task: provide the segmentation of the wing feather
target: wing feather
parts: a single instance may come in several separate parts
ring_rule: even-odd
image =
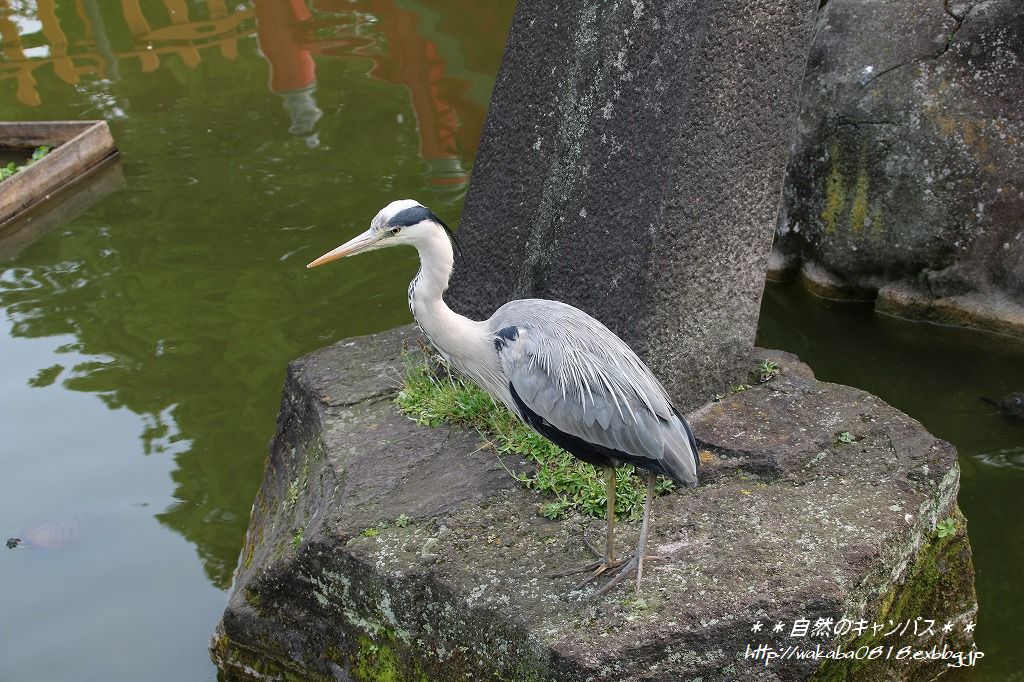
[[[512,301],[501,308],[487,322],[495,335],[502,370],[517,396],[534,412],[560,431],[591,444],[621,453],[617,458],[668,475],[681,484],[696,484],[698,463],[688,425],[674,409],[664,389],[648,368],[624,342],[591,316],[567,304],[539,299]]]

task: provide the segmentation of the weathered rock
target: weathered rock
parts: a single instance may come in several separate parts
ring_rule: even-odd
[[[978,294],[964,302],[990,308],[986,314],[964,314],[959,323],[988,327],[990,322],[1024,337],[1024,173],[1024,77],[1024,16],[1019,0],[951,1],[945,0],[830,0],[822,10],[802,91],[798,131],[788,169],[776,246],[786,253],[796,253],[831,272],[836,286],[828,291],[831,298],[841,298],[850,290],[876,290],[893,281],[911,286],[924,297],[956,308],[962,295]],[[913,317],[918,310],[908,307],[902,313]]]
[[[931,296],[926,290],[908,283],[890,283],[879,289],[876,301],[876,311],[894,316],[928,321],[942,324],[978,328],[1013,336],[1024,336],[1024,307],[1002,292],[994,291],[983,293],[974,291],[952,296]]]
[[[682,409],[695,407],[737,380],[753,345],[772,232],[776,222],[784,165],[817,2],[813,0],[588,2],[551,3],[546,0],[519,0],[490,106],[459,231],[466,259],[456,271],[449,297],[455,310],[483,319],[514,298],[540,297],[564,301],[589,312],[624,339],[653,368]]]
[[[969,647],[962,628],[926,639],[838,636],[796,639],[787,636],[798,617],[878,621],[972,619],[976,609],[970,549],[956,499],[959,472],[953,447],[929,435],[919,424],[861,390],[814,381],[808,368],[786,354],[759,353],[783,366],[776,378],[706,406],[691,416],[705,459],[702,486],[656,499],[651,549],[669,560],[648,566],[640,602],[627,585],[596,601],[574,587],[573,579],[542,576],[589,559],[581,543],[581,524],[598,540],[604,525],[594,520],[547,521],[536,513],[540,497],[516,484],[497,456],[473,433],[451,428],[426,429],[413,424],[391,403],[403,370],[399,350],[414,332],[407,328],[336,344],[295,361],[289,369],[279,422],[226,612],[210,646],[214,660],[233,679],[459,680],[793,680],[813,674],[833,680],[858,667],[858,679],[927,679],[944,668],[945,662],[797,660],[771,663],[743,658],[749,644],[847,646]],[[752,623],[786,622],[784,634],[751,633]],[[621,523],[621,547],[635,543],[636,524]],[[955,533],[939,538],[935,523],[955,519]]]
[[[806,261],[799,270],[799,278],[805,288],[817,296],[825,299],[852,302],[863,302],[875,300],[877,291],[858,283],[852,283],[827,270],[813,261]]]

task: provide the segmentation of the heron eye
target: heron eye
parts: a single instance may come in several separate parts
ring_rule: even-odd
[[[396,227],[391,229],[390,228],[389,233],[392,235],[398,235],[401,230],[400,228]]]

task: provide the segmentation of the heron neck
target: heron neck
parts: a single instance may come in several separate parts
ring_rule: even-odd
[[[481,333],[478,328],[481,324],[451,310],[443,299],[443,295],[448,286],[454,263],[454,257],[451,244],[444,235],[417,245],[421,263],[420,270],[409,289],[409,304],[417,323],[434,346],[450,361],[463,372],[470,368]]]

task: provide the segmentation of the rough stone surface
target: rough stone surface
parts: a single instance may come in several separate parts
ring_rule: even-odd
[[[483,319],[511,298],[539,297],[566,301],[597,317],[631,345],[653,368],[681,408],[693,408],[736,381],[753,342],[796,102],[796,89],[804,69],[817,2],[806,0],[756,0],[752,2],[681,0],[552,3],[545,0],[519,0],[492,100],[458,234],[466,260],[456,271],[450,296],[454,309]]]
[[[985,327],[990,322],[1024,337],[1024,326],[1012,321],[1024,315],[1024,78],[1024,11],[1019,0],[830,0],[821,12],[801,96],[798,132],[788,168],[776,247],[830,270],[835,281],[830,298],[842,297],[847,290],[876,290],[894,282],[913,287],[924,298],[944,301],[939,307],[954,308],[963,300],[971,309],[992,304],[986,315],[966,314],[959,323]]]
[[[785,661],[766,665],[742,658],[748,644],[792,645],[788,636],[750,633],[752,623],[824,618],[877,620],[973,618],[976,608],[970,550],[956,500],[959,473],[954,448],[928,434],[918,423],[861,390],[815,381],[809,369],[789,354],[759,351],[755,359],[774,358],[783,367],[779,376],[691,413],[704,461],[702,486],[661,497],[655,502],[650,550],[669,559],[647,567],[641,602],[626,585],[595,601],[570,578],[548,579],[543,575],[590,560],[580,540],[583,527],[599,543],[604,524],[592,519],[545,520],[536,513],[540,496],[519,486],[505,470],[526,465],[499,459],[476,434],[454,428],[420,428],[399,413],[391,400],[403,371],[399,350],[415,332],[404,328],[372,337],[350,339],[297,360],[289,368],[278,426],[226,612],[210,646],[214,659],[231,679],[605,681],[853,679],[930,679],[945,663]],[[849,635],[804,641],[808,646],[921,645],[913,637],[874,641]],[[937,635],[922,646],[970,647],[959,628],[952,636]],[[637,524],[619,523],[621,548],[635,544]],[[957,532],[939,539],[936,522],[955,518]],[[844,431],[856,440],[840,443]]]

